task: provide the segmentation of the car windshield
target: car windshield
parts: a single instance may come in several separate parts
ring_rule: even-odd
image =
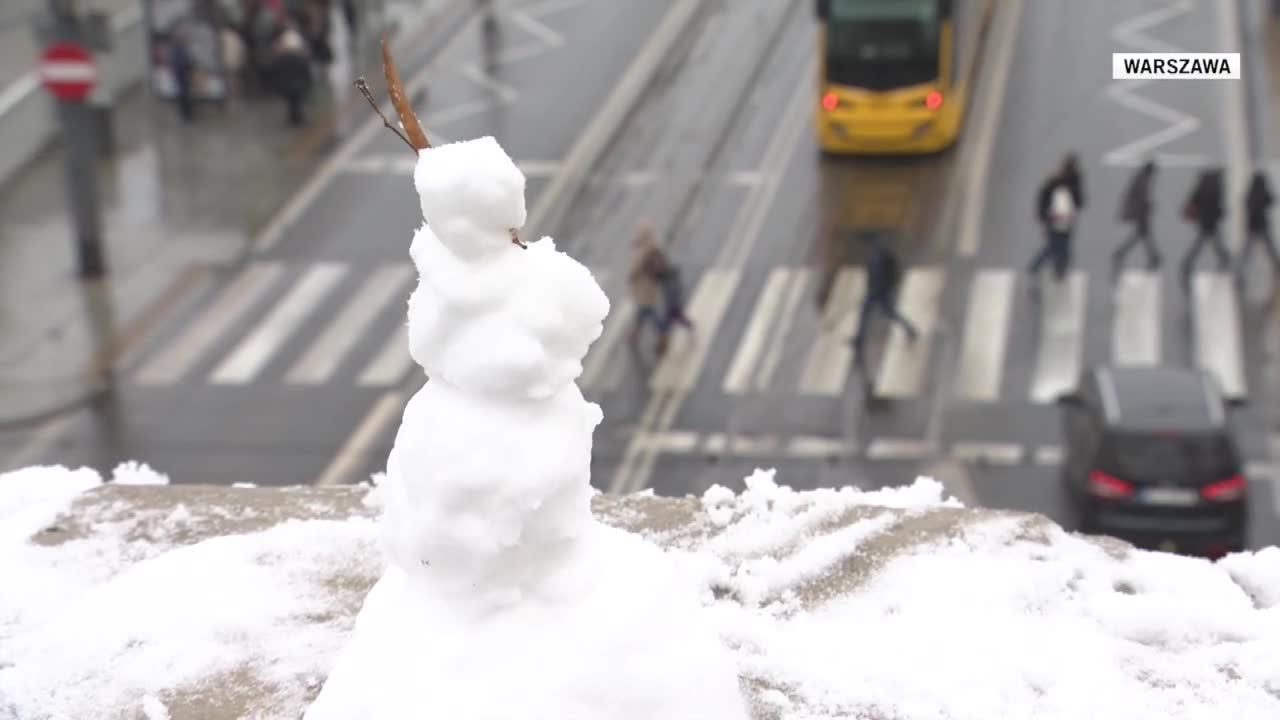
[[[1157,482],[1164,480],[1181,484],[1202,484],[1222,479],[1239,471],[1233,445],[1224,435],[1135,435],[1112,438],[1110,452],[1116,474],[1125,479],[1140,482]]]
[[[833,84],[876,90],[884,90],[915,85],[935,80],[939,73],[939,10],[937,0],[833,0],[827,26],[826,67],[828,81]]]

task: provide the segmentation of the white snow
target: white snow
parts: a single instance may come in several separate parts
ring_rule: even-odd
[[[548,237],[523,250],[511,241],[525,219],[524,176],[492,137],[422,150],[414,174],[425,221],[409,248],[420,280],[408,303],[409,352],[431,380],[408,401],[378,492],[389,568],[365,600],[352,637],[306,716],[310,720],[389,720],[407,717],[550,720],[685,718],[731,720],[748,717],[744,695],[729,654],[709,627],[698,588],[676,560],[647,540],[598,523],[590,513],[591,434],[603,415],[574,385],[589,345],[599,336],[610,303],[585,266],[558,250]]]
[[[103,535],[46,547],[14,539],[49,526],[79,492],[102,484],[94,470],[41,467],[0,475],[0,620],[0,719],[15,720],[31,718],[170,717],[162,697],[177,692],[198,693],[205,682],[218,682],[219,674],[249,667],[253,680],[280,688],[295,714],[309,689],[298,677],[322,678],[350,626],[349,618],[335,616],[335,599],[326,579],[358,569],[376,575],[375,523],[368,520],[287,522],[260,532],[228,536],[183,546],[162,538],[131,539],[128,525],[108,529]],[[189,512],[180,506],[164,516],[176,522]]]
[[[895,718],[899,720],[1122,717],[1128,720],[1272,720],[1280,709],[1280,547],[1232,555],[1216,563],[1142,551],[1117,555],[1047,524],[1038,539],[1018,517],[999,516],[909,548],[825,602],[805,601],[804,586],[823,568],[868,555],[883,517],[916,516],[955,506],[930,479],[883,491],[792,491],[758,472],[740,496],[715,488],[702,498],[726,517],[710,542],[692,545],[683,567],[697,570],[705,588],[706,626],[717,631],[741,675],[760,686],[758,716],[797,719]],[[380,527],[370,520],[288,522],[272,529],[182,546],[157,538],[134,542],[123,525],[101,538],[45,547],[15,539],[46,527],[82,492],[101,483],[91,470],[36,467],[0,476],[0,575],[22,581],[0,583],[0,718],[191,718],[175,711],[174,692],[222,682],[219,672],[248,666],[256,683],[273,683],[281,706],[264,717],[293,717],[338,657],[351,657],[353,638],[372,651],[377,623],[403,635],[373,665],[426,693],[436,677],[456,678],[465,667],[489,674],[487,693],[539,693],[549,674],[606,670],[625,676],[659,700],[685,692],[663,668],[681,658],[623,645],[605,622],[673,637],[694,627],[661,628],[649,617],[654,589],[680,590],[665,564],[637,538],[617,532],[599,533],[603,553],[650,560],[625,566],[630,584],[607,585],[581,605],[585,617],[567,621],[548,595],[515,606],[489,622],[437,623],[417,605],[404,604],[408,622],[394,622],[393,604],[418,599],[402,587],[413,580],[408,572],[389,573],[366,603],[360,633],[350,634],[350,598],[335,598],[327,581],[336,575],[375,577],[384,569],[376,548]],[[417,637],[430,627],[440,652],[461,667],[423,669]],[[521,655],[503,644],[529,642],[543,664],[509,679]],[[591,583],[568,572],[556,589]],[[586,619],[601,623],[605,637],[592,639]],[[441,602],[434,610],[456,620],[459,612]],[[594,653],[584,657],[570,652],[585,645]],[[861,512],[866,518],[824,525]],[[616,578],[616,567],[594,568]]]
[[[119,464],[114,470],[111,482],[118,484],[141,485],[169,485],[169,477],[156,471],[146,464],[132,461]]]

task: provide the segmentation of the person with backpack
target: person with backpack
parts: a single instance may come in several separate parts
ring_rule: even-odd
[[[655,233],[651,224],[645,221],[640,227],[633,241],[633,254],[628,276],[628,288],[637,312],[630,338],[632,344],[636,344],[646,324],[652,324],[658,335],[657,348],[659,355],[665,350],[667,334],[666,314],[659,310],[663,295],[660,277],[666,264],[656,239]]]
[[[1128,253],[1136,246],[1142,245],[1147,255],[1149,269],[1154,270],[1158,268],[1161,262],[1161,256],[1151,234],[1151,217],[1153,212],[1152,187],[1156,168],[1154,162],[1148,161],[1132,177],[1122,197],[1119,218],[1121,222],[1131,223],[1133,227],[1132,235],[1115,250],[1112,257],[1113,275],[1117,275]]]
[[[1266,174],[1257,170],[1253,175],[1245,200],[1245,205],[1247,222],[1245,242],[1238,261],[1237,272],[1243,281],[1245,274],[1245,267],[1254,247],[1261,244],[1269,256],[1272,264],[1273,275],[1280,271],[1280,253],[1275,246],[1270,229],[1270,220],[1269,215],[1274,199]]]
[[[874,311],[879,310],[891,321],[902,326],[913,342],[918,335],[918,331],[912,323],[899,312],[896,306],[896,291],[900,283],[901,267],[896,255],[877,235],[868,233],[864,238],[868,251],[866,270],[866,290],[861,307],[859,323],[852,343],[855,361],[860,369],[865,367],[864,352],[866,332]]]
[[[1218,258],[1220,267],[1224,272],[1230,267],[1230,255],[1221,237],[1219,227],[1225,215],[1223,196],[1223,172],[1219,167],[1202,172],[1183,208],[1184,219],[1195,224],[1197,232],[1192,244],[1182,262],[1182,277],[1184,289],[1189,289],[1192,274],[1199,254],[1206,244],[1211,246]]]
[[[1084,208],[1084,190],[1076,156],[1068,153],[1058,172],[1047,179],[1038,191],[1036,214],[1045,231],[1046,244],[1033,260],[1028,271],[1034,276],[1038,275],[1045,262],[1053,261],[1055,278],[1063,281],[1070,264],[1070,247],[1072,234],[1078,214]]]

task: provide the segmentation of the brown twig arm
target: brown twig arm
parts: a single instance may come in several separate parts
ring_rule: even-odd
[[[405,97],[403,85],[400,79],[397,68],[391,55],[388,39],[384,34],[382,45],[383,67],[391,102],[399,117],[410,145],[417,151],[431,148],[431,146],[410,102]]]
[[[391,130],[416,152],[417,148],[415,148],[408,138],[401,132],[399,128],[392,124],[383,113],[379,107],[377,102],[373,97],[365,78],[361,77],[356,80],[354,84],[381,119],[386,127]]]

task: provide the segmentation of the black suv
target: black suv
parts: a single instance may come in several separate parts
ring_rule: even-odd
[[[1244,548],[1246,540],[1248,486],[1221,392],[1212,377],[1202,370],[1158,367],[1100,367],[1087,370],[1076,392],[1061,398],[1065,442],[1061,481],[1081,532],[1112,535],[1141,547],[1217,557]]]

